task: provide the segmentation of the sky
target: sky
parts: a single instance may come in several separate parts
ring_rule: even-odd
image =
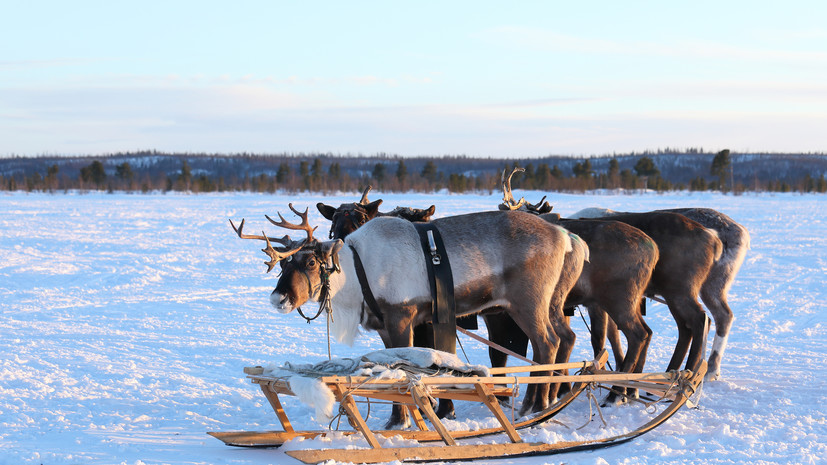
[[[82,155],[153,149],[166,152],[387,154],[516,157],[607,154],[665,148],[775,152],[827,152],[827,1],[564,2],[419,1],[415,2],[333,1],[297,2],[261,1],[232,2],[153,0],[138,2],[40,1],[16,2],[2,0],[3,21],[0,30],[0,155]]]

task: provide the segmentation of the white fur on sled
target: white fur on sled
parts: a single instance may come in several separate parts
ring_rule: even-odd
[[[315,420],[322,424],[328,424],[333,418],[333,409],[335,402],[335,397],[328,387],[317,378],[325,376],[367,376],[382,379],[405,379],[409,375],[399,367],[427,369],[443,369],[475,376],[489,376],[488,368],[480,365],[470,365],[462,362],[456,355],[431,349],[414,348],[403,348],[385,349],[366,354],[358,359],[350,358],[335,359],[314,364],[292,364],[287,362],[282,365],[271,364],[264,368],[264,375],[286,379],[291,389],[302,402],[315,410]]]

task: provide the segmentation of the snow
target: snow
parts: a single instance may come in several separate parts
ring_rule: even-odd
[[[211,431],[279,429],[277,419],[259,390],[242,375],[242,367],[275,363],[315,363],[327,359],[326,327],[322,320],[308,324],[296,314],[279,315],[267,300],[276,280],[275,272],[267,275],[260,244],[236,238],[227,220],[246,218],[250,231],[273,228],[262,215],[287,211],[288,202],[311,207],[311,222],[319,226],[316,236],[325,237],[330,225],[313,207],[319,200],[335,206],[358,199],[357,193],[331,195],[183,194],[46,194],[2,193],[0,203],[0,464],[131,464],[164,463],[297,464],[280,449],[231,448],[204,433]],[[481,461],[486,464],[578,463],[584,464],[787,463],[823,463],[827,454],[827,380],[822,371],[827,362],[827,219],[827,198],[822,195],[722,195],[709,193],[637,194],[603,193],[599,195],[551,195],[555,210],[565,216],[592,205],[630,212],[692,206],[716,208],[749,228],[753,245],[729,295],[736,317],[719,381],[705,384],[698,409],[683,409],[663,426],[629,443],[607,449],[548,457]],[[524,434],[528,440],[572,440],[621,433],[644,423],[648,416],[639,404],[601,409],[608,425],[593,421],[586,426],[590,406],[583,395],[557,418],[563,425],[552,423]],[[496,208],[500,195],[372,194],[373,199],[384,198],[383,212],[396,206],[437,207],[436,217]],[[654,331],[646,370],[661,371],[669,360],[677,333],[666,307],[650,302],[646,320]],[[459,402],[458,420],[445,422],[452,429],[494,425],[484,406]],[[354,357],[383,348],[377,333],[363,332],[352,347],[332,342],[335,357]],[[282,400],[295,428],[318,428],[313,409],[290,397]],[[289,442],[284,448],[365,446],[363,439],[339,438]],[[575,317],[572,324],[579,337],[572,360],[591,359],[586,326]],[[472,364],[488,364],[486,349],[465,336],[460,340]],[[368,423],[377,428],[387,419],[387,407],[374,405]],[[536,201],[544,194],[516,190],[514,196]],[[396,437],[385,444],[405,444]]]

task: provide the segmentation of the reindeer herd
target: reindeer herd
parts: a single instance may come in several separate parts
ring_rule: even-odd
[[[266,218],[278,227],[305,232],[303,240],[243,233],[244,223],[231,225],[240,238],[265,241],[268,272],[279,263],[282,272],[269,300],[280,313],[288,313],[309,301],[323,302],[333,313],[330,332],[341,342],[352,343],[361,328],[378,331],[387,348],[410,347],[426,339],[414,335],[428,331],[432,310],[432,296],[419,236],[413,222],[431,221],[442,237],[450,261],[457,317],[481,314],[492,342],[524,355],[530,342],[535,363],[567,362],[576,340],[565,311],[579,305],[589,310],[594,354],[602,350],[608,337],[620,372],[642,372],[652,332],[643,319],[644,297],[662,298],[676,321],[678,340],[667,370],[677,370],[685,359],[687,369],[697,369],[705,355],[708,320],[698,300],[699,295],[714,318],[716,331],[706,379],[717,379],[733,316],[726,295],[749,249],[749,233],[726,215],[706,207],[641,213],[624,213],[603,209],[586,209],[567,219],[554,214],[546,201],[533,205],[522,199],[516,201],[511,192],[511,173],[507,178],[503,172],[503,201],[498,210],[432,219],[436,206],[425,209],[399,208],[387,213],[378,212],[383,200],[368,201],[369,186],[359,201],[334,207],[319,202],[318,211],[332,223],[328,240],[316,239],[307,214],[290,208],[301,220],[300,224]],[[567,386],[554,383],[529,385],[519,413],[526,414],[544,410]],[[394,408],[388,426],[408,423],[406,409]],[[492,366],[505,366],[507,355],[491,348],[489,353]],[[447,402],[437,411],[442,416],[452,414],[453,407]],[[626,338],[625,354],[618,333]],[[368,292],[375,305],[365,305]],[[549,372],[537,372],[533,375],[548,376]]]

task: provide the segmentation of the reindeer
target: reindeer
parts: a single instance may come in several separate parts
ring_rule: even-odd
[[[695,370],[705,353],[706,317],[696,298],[716,261],[721,258],[723,246],[716,231],[686,217],[672,212],[628,213],[616,213],[608,216],[599,213],[589,214],[582,210],[572,218],[595,217],[623,222],[638,228],[652,238],[658,246],[659,258],[646,292],[648,296],[661,295],[665,300],[678,326],[679,335],[675,350],[668,366],[669,370],[678,369],[684,357],[687,357],[686,368]],[[516,203],[511,195],[510,203],[519,208],[536,209],[523,199]]]
[[[727,295],[750,246],[750,238],[748,230],[728,216],[715,210],[707,208],[679,208],[675,209],[659,210],[655,212],[667,212],[680,214],[716,232],[721,240],[723,248],[721,258],[714,263],[700,289],[700,296],[713,318],[715,325],[715,335],[709,359],[706,380],[715,380],[720,377],[721,361],[726,347],[734,316],[727,300]],[[575,213],[572,217],[591,218],[609,218],[622,213],[606,209],[591,208]]]
[[[368,193],[373,186],[368,185],[364,190],[359,202],[342,204],[337,208],[320,202],[316,205],[318,210],[324,217],[332,222],[329,235],[329,239],[343,239],[349,234],[355,231],[359,226],[376,217],[388,216],[401,218],[415,222],[428,222],[435,212],[435,206],[433,205],[426,209],[419,209],[407,207],[397,207],[392,211],[385,213],[377,211],[383,200],[379,199],[373,202],[368,202]]]
[[[652,238],[658,246],[659,258],[646,292],[647,296],[659,295],[663,297],[678,326],[678,338],[673,355],[667,367],[668,371],[677,369],[685,357],[687,369],[695,370],[699,367],[705,353],[706,335],[708,327],[706,314],[696,299],[714,264],[721,256],[723,246],[716,232],[679,214],[668,212],[652,212],[648,213],[631,213],[611,215],[611,219],[636,227]],[[574,218],[582,216],[575,213]]]
[[[625,358],[618,343],[614,352],[618,370],[626,372],[642,372],[652,332],[643,319],[640,310],[640,305],[659,256],[657,244],[639,229],[617,221],[571,220],[561,219],[559,215],[551,213],[551,206],[543,199],[533,206],[523,199],[515,202],[511,189],[511,179],[517,168],[506,179],[503,171],[503,186],[504,200],[499,209],[524,209],[553,224],[558,224],[583,239],[588,244],[589,258],[570,293],[565,300],[565,307],[584,306],[588,309],[592,324],[592,345],[596,355],[604,348],[607,328],[607,314],[620,328],[627,340],[628,349]],[[498,342],[519,353],[525,354],[527,342],[525,337],[507,316],[501,314],[487,317],[489,332],[492,340]],[[492,366],[504,366],[507,356],[498,352],[490,351]],[[616,396],[612,393],[607,401],[613,402]]]
[[[413,339],[412,327],[431,320],[431,295],[418,234],[411,222],[393,217],[375,218],[343,240],[319,241],[314,238],[305,213],[298,212],[290,205],[291,210],[303,220],[299,225],[289,223],[279,214],[280,221],[267,220],[280,227],[306,231],[307,237],[302,241],[243,233],[243,219],[238,228],[231,224],[241,239],[265,240],[268,270],[280,263],[282,273],[270,298],[271,303],[280,313],[288,313],[310,300],[329,300],[335,316],[331,325],[332,334],[341,342],[352,343],[360,327],[380,331],[385,347],[411,347]],[[441,233],[452,267],[457,315],[462,316],[494,309],[508,313],[530,340],[536,363],[546,364],[554,362],[560,342],[549,317],[554,290],[559,280],[564,259],[571,243],[566,231],[531,215],[519,212],[485,212],[437,219],[432,222]],[[547,407],[552,388],[547,384],[540,384],[527,391],[520,413],[541,411]],[[369,285],[379,304],[379,315],[374,315],[363,308],[364,295],[356,273],[355,257],[361,258]],[[270,241],[281,243],[284,247],[274,248]],[[549,372],[537,372],[541,377]]]

